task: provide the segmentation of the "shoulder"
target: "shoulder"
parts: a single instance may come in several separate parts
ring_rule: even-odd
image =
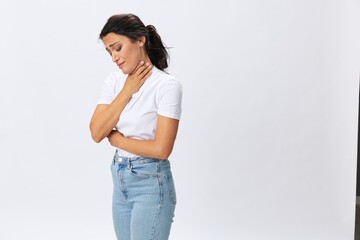
[[[158,76],[158,87],[156,93],[156,104],[158,107],[158,111],[157,109],[158,114],[169,118],[173,118],[179,120],[181,115],[182,90],[182,86],[180,81],[173,76],[157,69],[156,73]]]
[[[180,81],[176,78],[170,74],[169,74],[158,69],[155,69],[154,74],[154,82],[156,82],[156,89],[155,93],[157,101],[181,101],[182,95],[182,86]]]
[[[180,81],[172,75],[160,70],[156,68],[154,68],[153,72],[154,76],[154,80],[158,86],[158,89],[171,88],[175,88],[182,89],[182,86]]]

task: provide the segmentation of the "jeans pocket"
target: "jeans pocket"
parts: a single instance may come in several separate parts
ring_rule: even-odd
[[[176,192],[174,182],[173,177],[171,172],[170,172],[165,175],[165,176],[169,192],[170,201],[172,204],[176,204],[177,202]]]
[[[129,170],[132,175],[139,178],[154,178],[158,177],[158,166],[156,163],[152,162],[148,163],[146,163],[132,166],[131,165]]]

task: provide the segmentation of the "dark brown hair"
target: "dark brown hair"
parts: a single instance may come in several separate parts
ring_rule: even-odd
[[[146,39],[145,46],[146,51],[153,65],[154,65],[159,69],[163,71],[168,67],[168,52],[163,44],[161,39],[154,26],[150,25],[145,26],[138,16],[132,14],[118,14],[110,17],[104,26],[99,35],[100,39],[101,39],[110,33],[113,33],[125,36],[134,41],[138,40],[140,37],[145,36]]]

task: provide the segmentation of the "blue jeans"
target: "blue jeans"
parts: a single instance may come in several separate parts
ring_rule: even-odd
[[[176,196],[174,184],[169,161],[157,159],[141,157],[131,158],[123,158],[115,154],[111,167],[112,176],[114,185],[113,192],[113,205],[112,205],[114,229],[118,240],[167,240],[169,236],[171,225],[173,220],[176,202]]]

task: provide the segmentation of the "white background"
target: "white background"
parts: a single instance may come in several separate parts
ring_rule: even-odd
[[[29,1],[21,0],[9,1],[1,0],[0,5],[0,68],[0,240],[114,239],[111,216],[111,195],[112,185],[109,166],[114,151],[106,141],[96,145],[91,139],[88,124],[102,85],[109,72],[116,69],[97,37],[107,18],[116,13],[131,12],[140,16],[144,23],[155,25],[167,46],[172,47],[170,73],[180,79],[184,87],[183,114],[176,146],[171,158],[178,197],[178,204],[171,236],[172,240],[238,240],[283,240],[348,240],[353,239],[355,201],[358,93],[360,53],[359,43],[360,13],[358,0],[313,0],[291,1],[279,0],[167,1],[155,0],[151,1],[37,0]]]

